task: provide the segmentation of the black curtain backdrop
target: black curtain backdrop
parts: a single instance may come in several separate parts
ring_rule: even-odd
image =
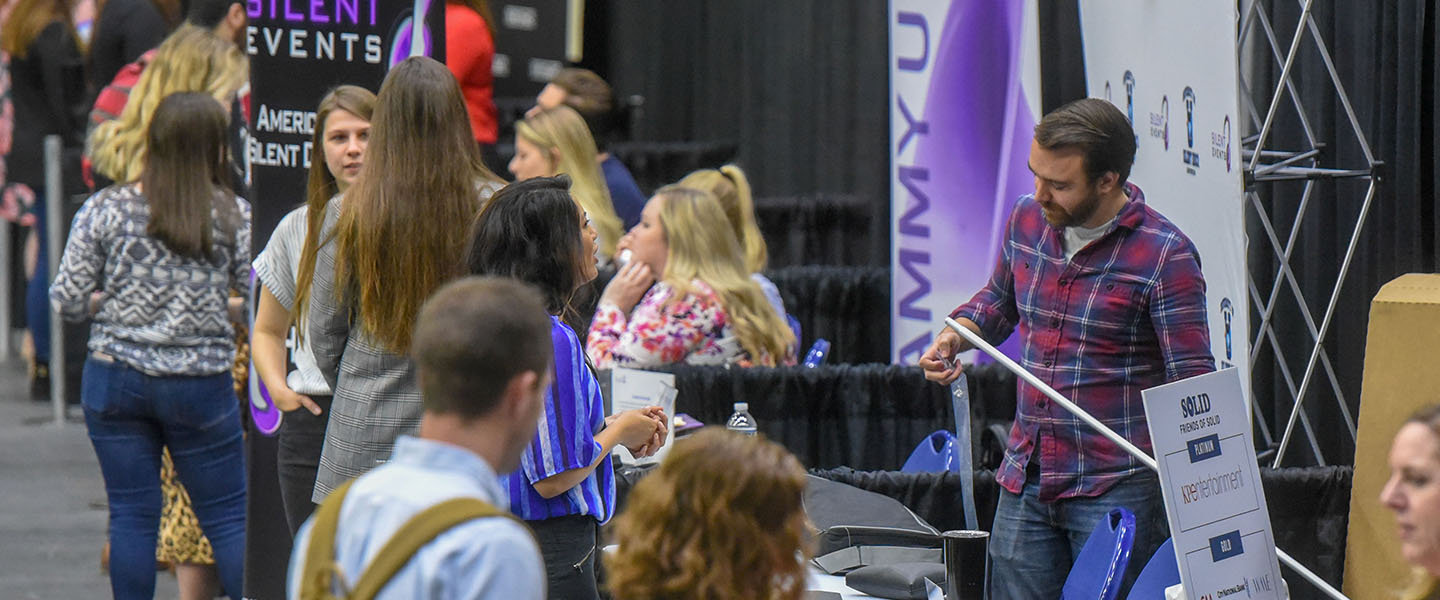
[[[770,268],[810,265],[842,265],[889,264],[883,261],[870,261],[869,255],[872,250],[863,240],[869,239],[876,211],[886,208],[874,198],[850,194],[809,194],[797,196],[754,198],[757,221],[767,244]]]
[[[832,344],[825,362],[831,364],[885,363],[888,359],[890,323],[890,283],[889,268],[869,267],[802,266],[770,270],[767,275],[781,292],[788,313],[799,321],[801,328],[801,356],[817,339],[824,338]]]
[[[1370,301],[1383,284],[1407,272],[1435,272],[1440,254],[1440,215],[1436,212],[1437,143],[1436,42],[1437,2],[1433,0],[1346,2],[1332,0],[1314,3],[1313,15],[1363,130],[1377,159],[1385,163],[1383,176],[1325,342],[1347,406],[1358,419]],[[1357,180],[1315,182],[1291,264],[1318,326],[1327,305],[1366,190],[1366,182]],[[1364,157],[1308,28],[1292,78],[1319,142],[1326,144],[1317,166],[1331,168],[1366,168]],[[1045,111],[1084,95],[1084,67],[1074,0],[1040,4]],[[1354,447],[1328,380],[1320,372],[1304,402],[1327,464],[1353,463]],[[1253,367],[1254,391],[1277,442],[1293,404],[1273,346],[1267,340]],[[1313,344],[1294,295],[1283,288],[1273,318],[1285,364],[1289,365],[1297,387]],[[1240,67],[1250,73],[1250,89],[1262,119],[1282,69],[1258,29],[1249,34],[1258,44]],[[1269,242],[1254,208],[1247,203],[1250,274],[1266,297],[1279,272],[1278,252]],[[1283,242],[1291,229],[1305,186],[1300,181],[1254,185]],[[1266,147],[1293,150],[1308,149],[1292,103],[1286,98]],[[1273,23],[1282,52],[1289,47],[1298,20],[1301,3],[1276,0],[1261,5]],[[1305,465],[1318,463],[1298,426],[1285,464]],[[1252,306],[1251,327],[1259,327],[1259,306]]]
[[[732,141],[738,148],[737,158],[758,196],[851,193],[864,198],[870,210],[864,237],[850,241],[859,251],[812,263],[889,265],[888,101],[888,10],[886,2],[803,0],[777,2],[762,0],[590,0],[586,5],[591,47],[604,46],[581,62],[607,78],[619,96],[643,95],[645,104],[630,129],[638,141],[691,142]]]
[[[1384,175],[1366,224],[1325,345],[1350,411],[1358,416],[1370,301],[1383,284],[1406,272],[1436,272],[1439,250],[1435,196],[1437,177],[1435,112],[1440,103],[1435,89],[1437,1],[1315,2],[1314,17],[1363,130],[1377,158],[1385,163]],[[1307,303],[1319,323],[1327,304],[1367,188],[1364,180],[1316,182],[1292,262]],[[1318,139],[1326,144],[1318,166],[1334,168],[1365,168],[1366,161],[1307,28],[1293,78]],[[1353,461],[1354,445],[1344,426],[1333,391],[1321,372],[1304,402],[1327,463],[1348,464]],[[1286,287],[1280,295],[1274,320],[1285,361],[1299,379],[1310,353],[1312,339],[1298,311],[1296,297]],[[1255,392],[1278,435],[1293,404],[1269,342],[1254,367]],[[1251,207],[1247,216],[1251,273],[1257,286],[1267,295],[1278,272],[1277,251],[1272,249]],[[1301,199],[1304,183],[1274,183],[1255,186],[1284,241]],[[1255,54],[1252,90],[1262,118],[1282,68],[1264,44]],[[1295,112],[1287,98],[1275,124],[1272,148],[1300,150],[1307,147]],[[1299,2],[1266,2],[1282,50],[1289,46],[1299,14]],[[1316,464],[1307,442],[1297,436],[1285,464]],[[1260,319],[1255,308],[1252,323]]]
[[[847,466],[862,469],[898,469],[924,437],[939,429],[955,429],[949,389],[926,382],[919,368],[868,364],[819,367],[765,368],[675,367],[678,413],[686,413],[705,424],[722,425],[732,412],[734,402],[747,401],[762,433],[789,449],[808,467],[825,468]],[[1015,378],[998,365],[979,365],[967,369],[972,411],[972,438],[977,465],[984,452],[979,446],[982,430],[993,424],[1008,428],[1015,409]]]

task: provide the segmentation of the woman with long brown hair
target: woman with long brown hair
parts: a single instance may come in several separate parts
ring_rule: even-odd
[[[615,520],[616,552],[605,557],[610,591],[616,600],[796,600],[805,593],[805,560],[808,531],[802,503],[806,474],[799,461],[783,447],[761,437],[745,436],[712,426],[677,442],[657,470],[639,482],[629,494],[625,511]]]
[[[294,321],[292,309],[309,301],[295,292],[300,273],[312,278],[326,207],[333,197],[346,193],[357,178],[363,161],[376,99],[371,91],[352,85],[340,85],[325,95],[317,108],[311,145],[319,150],[309,168],[306,203],[285,216],[277,225],[266,246],[253,263],[260,287],[252,343],[255,368],[276,406],[284,413],[277,446],[277,470],[287,522],[293,535],[316,506],[311,500],[331,402],[331,392],[308,347],[300,339],[289,352],[285,342],[292,327],[303,332],[305,325]],[[297,368],[287,372],[287,357]]]
[[[110,575],[115,598],[150,598],[154,595],[156,542],[162,506],[161,476],[162,447],[168,447],[203,531],[212,544],[222,584],[232,598],[240,598],[246,496],[241,424],[231,372],[236,346],[227,308],[230,289],[249,290],[250,225],[248,204],[228,189],[227,117],[219,102],[204,93],[174,93],[160,102],[148,127],[146,163],[138,181],[112,186],[92,196],[78,212],[50,297],[55,309],[70,321],[93,317],[81,397],[87,425],[105,480],[110,511]]]
[[[388,458],[396,438],[417,429],[423,409],[413,367],[407,356],[414,319],[423,301],[442,284],[465,273],[463,254],[472,220],[499,182],[481,163],[457,82],[443,64],[425,57],[412,57],[393,67],[382,84],[371,125],[369,146],[360,176],[340,202],[332,202],[327,210],[312,281],[301,280],[297,288],[310,290],[307,342],[334,396],[313,497],[318,502],[341,483],[367,471]]]

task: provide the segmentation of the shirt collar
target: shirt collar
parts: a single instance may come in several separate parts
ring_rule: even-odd
[[[1116,227],[1124,227],[1128,229],[1134,229],[1140,226],[1145,216],[1145,198],[1142,190],[1135,183],[1127,182],[1124,187],[1129,199],[1117,214],[1115,221]]]
[[[456,473],[472,479],[481,490],[487,502],[503,510],[508,510],[508,495],[501,486],[495,469],[485,460],[471,451],[448,443],[406,435],[402,435],[397,440],[393,450],[390,462]]]

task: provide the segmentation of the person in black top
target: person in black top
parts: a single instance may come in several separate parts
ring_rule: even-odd
[[[34,348],[36,383],[47,380],[50,349],[49,310],[46,294],[48,268],[45,231],[46,230],[43,140],[50,135],[58,135],[74,157],[78,158],[83,136],[85,88],[83,57],[67,2],[63,0],[19,0],[0,31],[0,48],[10,54],[11,91],[14,113],[13,145],[6,159],[10,182],[27,187],[34,192],[36,218],[30,242],[39,245],[26,296],[26,317]]]
[[[101,4],[89,50],[90,64],[88,75],[91,93],[96,93],[110,83],[121,68],[137,59],[143,54],[161,43],[177,23],[179,16],[179,5],[173,2],[146,0],[105,0]]]

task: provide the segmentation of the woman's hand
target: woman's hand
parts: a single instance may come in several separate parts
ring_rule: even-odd
[[[314,415],[319,416],[324,411],[308,396],[294,392],[287,386],[279,388],[269,390],[271,399],[277,408],[283,412],[291,412],[303,406],[307,410]]]
[[[661,420],[656,419],[653,415],[653,411],[658,411],[658,407],[648,407],[644,409],[629,410],[618,414],[609,427],[616,431],[616,441],[638,457],[648,456],[654,452],[644,453],[654,443],[657,433],[662,442],[668,430]]]
[[[620,269],[604,290],[600,302],[613,304],[622,312],[628,314],[656,281],[648,265],[638,261],[633,261]]]
[[[665,445],[669,432],[669,420],[660,406],[651,406],[640,410],[655,422],[656,427],[650,439],[640,446],[635,448],[627,447],[635,457],[642,458],[654,455]]]

